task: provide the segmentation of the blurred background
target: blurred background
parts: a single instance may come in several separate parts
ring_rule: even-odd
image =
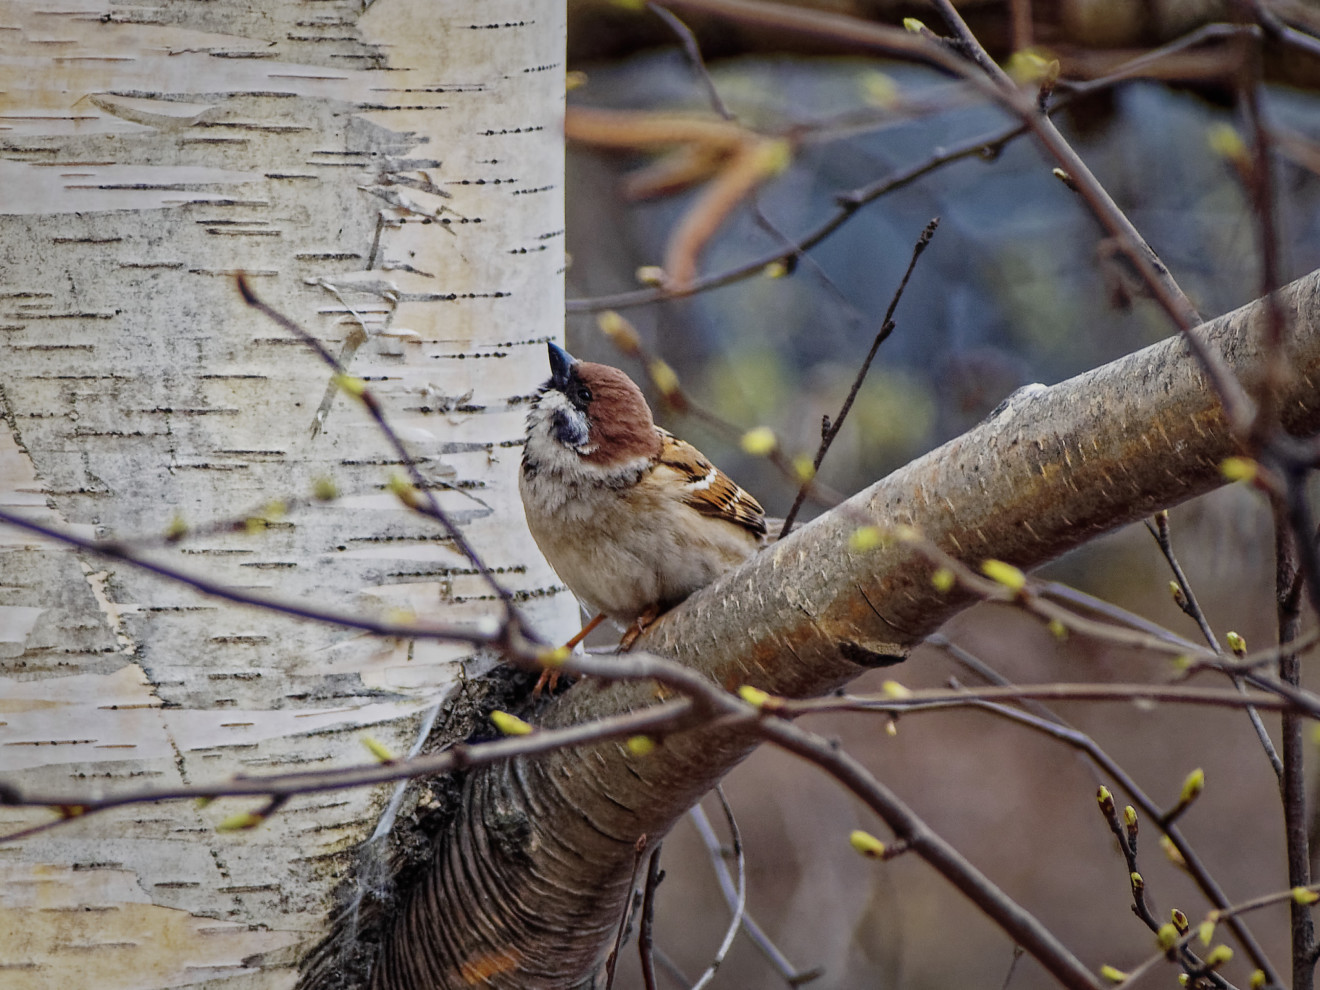
[[[789,458],[815,453],[822,416],[836,414],[927,221],[941,218],[848,421],[821,469],[823,483],[848,495],[970,427],[1024,383],[1054,383],[1169,335],[1173,329],[1140,289],[1088,214],[1028,138],[939,168],[863,207],[782,277],[755,276],[707,293],[623,309],[649,350],[674,367],[687,395],[741,429],[769,425]],[[1241,126],[1221,44],[1195,46],[1154,63],[1141,77],[1073,96],[1066,84],[1101,78],[1129,59],[1249,8],[1210,0],[986,0],[957,4],[996,59],[1030,47],[1063,67],[1056,122],[1208,319],[1260,295],[1258,225],[1238,175],[1210,144],[1217,125]],[[824,969],[809,987],[1047,987],[1053,981],[946,883],[912,856],[878,864],[859,859],[846,842],[850,829],[885,830],[828,778],[782,754],[761,750],[725,783],[747,852],[748,910],[799,970]],[[807,726],[838,738],[972,861],[1053,929],[1087,965],[1132,968],[1155,951],[1152,935],[1131,913],[1127,869],[1094,802],[1101,775],[1065,745],[981,712],[908,715],[890,735],[881,716],[815,718]],[[730,270],[804,237],[835,212],[837,199],[1012,123],[947,77],[922,67],[864,58],[799,38],[689,18],[720,99],[741,126],[795,140],[791,164],[738,209],[700,254],[699,277]],[[1158,802],[1171,806],[1188,771],[1204,767],[1208,790],[1181,824],[1232,901],[1287,887],[1275,777],[1244,715],[1233,711],[1112,704],[1058,705],[1056,711],[1093,736]],[[622,366],[647,389],[660,422],[701,449],[781,516],[796,487],[766,460],[744,453],[733,434],[667,407],[639,362],[620,353],[597,328],[594,300],[639,289],[638,268],[662,264],[668,239],[702,191],[697,186],[643,201],[628,198],[623,183],[653,157],[571,143],[568,174],[569,348],[576,356]],[[570,105],[713,115],[707,84],[659,16],[633,3],[570,1],[570,68],[585,75]],[[1272,530],[1262,498],[1239,485],[1173,510],[1174,544],[1218,636],[1237,630],[1254,649],[1274,638]],[[1320,61],[1273,43],[1263,48],[1283,282],[1320,267]],[[1060,643],[1034,619],[1006,607],[979,606],[950,623],[943,634],[1014,682],[1169,681],[1176,673],[1167,659],[1076,638]],[[1196,629],[1170,598],[1168,568],[1145,527],[1129,527],[1057,562],[1043,572],[1195,639]],[[656,942],[691,981],[706,967],[730,916],[695,828],[683,822],[666,842]],[[1139,851],[1151,905],[1162,920],[1177,906],[1198,921],[1208,905],[1162,851],[1149,822]],[[873,691],[888,677],[912,687],[979,682],[942,650],[924,646],[904,665],[866,677],[853,688]],[[743,936],[710,985],[727,988],[788,985]],[[941,33],[931,6],[878,0],[821,0],[816,6],[894,25],[916,16]],[[1287,909],[1253,913],[1250,923],[1280,971],[1289,972]],[[1268,9],[1301,29],[1320,34],[1320,6],[1276,1]],[[616,986],[641,987],[630,944]],[[1225,975],[1245,987],[1251,970],[1240,951]],[[1175,986],[1176,972],[1166,967],[1149,985]],[[721,830],[718,802],[705,805]]]

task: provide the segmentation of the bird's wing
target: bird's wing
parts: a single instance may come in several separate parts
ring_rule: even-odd
[[[766,534],[764,509],[754,497],[734,482],[693,446],[673,436],[663,429],[657,428],[662,440],[662,449],[658,464],[678,475],[684,487],[682,500],[703,515],[723,519],[742,527],[761,538]]]

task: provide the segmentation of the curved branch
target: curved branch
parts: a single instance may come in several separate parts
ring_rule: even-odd
[[[978,427],[885,478],[781,541],[661,618],[639,644],[706,673],[718,684],[750,684],[785,697],[809,697],[833,690],[872,666],[897,662],[921,639],[975,599],[969,592],[940,593],[930,581],[932,567],[920,550],[897,543],[864,552],[849,546],[859,525],[912,525],[944,551],[970,564],[991,556],[1031,569],[1105,532],[1224,484],[1219,463],[1238,451],[1220,405],[1182,337],[1175,337],[1055,386],[1018,394]],[[439,840],[434,870],[424,879],[388,942],[375,985],[382,989],[458,986],[481,961],[507,963],[499,973],[481,969],[491,987],[579,987],[605,956],[629,884],[639,835],[658,842],[675,820],[757,744],[756,727],[726,726],[675,734],[643,759],[616,742],[515,761],[476,772],[466,780],[463,814]],[[1277,298],[1297,332],[1288,346],[1294,378],[1279,400],[1283,425],[1298,435],[1320,431],[1320,271],[1282,289]],[[1194,331],[1249,389],[1264,375],[1264,304],[1256,302]],[[664,691],[638,683],[605,688],[584,683],[565,693],[547,713],[547,724],[564,725],[652,704]],[[1018,908],[1007,901],[1002,925]]]

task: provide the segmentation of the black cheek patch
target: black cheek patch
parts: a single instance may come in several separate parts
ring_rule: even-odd
[[[588,433],[583,417],[573,415],[563,409],[555,410],[552,427],[553,435],[558,442],[570,447],[578,447],[587,443]]]

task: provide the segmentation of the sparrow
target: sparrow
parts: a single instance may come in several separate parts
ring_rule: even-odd
[[[528,526],[540,550],[564,584],[596,618],[567,645],[571,648],[604,617],[627,629],[620,647],[626,649],[657,616],[754,554],[766,541],[767,525],[761,504],[692,446],[657,426],[642,391],[624,372],[611,366],[577,360],[552,342],[548,346],[551,376],[539,390],[529,412],[518,486]]]

